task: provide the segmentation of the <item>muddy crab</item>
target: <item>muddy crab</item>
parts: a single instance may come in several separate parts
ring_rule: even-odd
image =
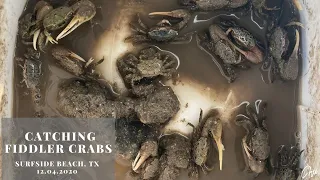
[[[83,76],[96,77],[100,76],[94,71],[95,67],[100,64],[104,61],[104,59],[94,62],[94,58],[91,58],[87,61],[72,51],[61,46],[56,46],[52,48],[52,55],[53,57],[59,65],[67,71],[71,73],[76,76]]]
[[[221,9],[231,9],[241,7],[245,5],[250,1],[248,0],[218,0],[220,1],[214,0],[179,0],[180,5],[181,5],[190,9],[194,10],[209,11]]]
[[[146,125],[142,123],[134,117],[132,118],[123,118],[117,119],[115,124],[116,132],[116,139],[115,143],[116,147],[116,159],[118,163],[123,165],[136,167],[142,164],[139,162],[144,162],[146,157],[148,156],[144,150],[148,147],[147,149],[151,148],[151,151],[148,151],[154,156],[157,154],[153,152],[158,149],[156,141],[158,140],[159,133],[156,127]],[[155,147],[150,147],[153,146]]]
[[[263,57],[262,53],[254,46],[251,45],[254,44],[253,39],[250,39],[249,33],[243,29],[230,28],[228,32],[233,36],[233,38],[237,40],[236,42],[245,47],[249,50],[243,50],[236,45],[231,41],[227,35],[219,25],[215,24],[210,26],[207,33],[202,33],[198,34],[197,39],[199,47],[206,52],[212,56],[216,56],[219,58],[214,58],[216,63],[220,70],[222,74],[226,77],[229,82],[233,82],[235,80],[236,76],[234,69],[234,67],[238,67],[247,69],[248,67],[244,65],[241,56],[242,55],[251,62],[256,64],[261,62]],[[241,36],[246,35],[248,36]]]
[[[138,14],[138,23],[140,27],[136,26],[138,25],[131,24],[132,28],[133,31],[137,33],[131,36],[127,37],[125,41],[129,42],[138,43],[153,42],[151,41],[160,42],[181,41],[186,40],[191,37],[185,36],[179,36],[179,31],[186,26],[187,23],[191,16],[187,10],[179,9],[180,10],[176,10],[168,12],[154,12],[149,14],[149,16],[167,16],[175,19],[179,19],[181,21],[175,24],[172,24],[169,19],[164,19],[157,24],[153,27],[149,28],[144,24]]]
[[[74,118],[95,118],[110,117],[116,118],[127,117],[131,117],[134,113],[134,106],[135,102],[130,99],[119,99],[114,95],[110,85],[107,86],[97,81],[89,80],[72,79],[61,83],[59,87],[57,98],[58,109],[61,113],[67,117]]]
[[[247,166],[247,170],[259,174],[263,172],[266,168],[270,160],[270,155],[269,134],[267,128],[266,121],[265,123],[266,118],[264,112],[266,107],[266,103],[259,100],[255,102],[255,108],[248,104],[246,107],[246,115],[241,114],[237,116],[236,124],[245,128],[247,132],[245,136],[243,137],[242,142],[242,146],[244,154],[244,158]]]
[[[172,134],[170,135],[164,135],[160,137],[159,142],[158,150],[157,156],[154,150],[154,145],[150,146],[149,144],[143,144],[146,146],[142,148],[136,159],[138,163],[134,163],[133,169],[140,174],[134,174],[142,177],[152,177],[156,178],[160,180],[172,180],[176,179],[180,174],[181,169],[187,169],[191,161],[191,156],[190,152],[191,148],[191,141],[187,138],[178,134]],[[151,173],[146,174],[145,167],[147,167],[152,170]],[[155,171],[155,166],[157,168]]]
[[[139,96],[145,96],[155,91],[156,88],[155,85],[159,80],[164,79],[169,79],[174,76],[179,65],[178,59],[171,54],[161,51],[155,47],[148,47],[148,48],[141,50],[138,57],[132,54],[129,54],[122,58],[117,61],[117,66],[124,81],[127,87],[131,90],[134,95]]]
[[[71,6],[62,6],[57,8],[53,8],[50,4],[44,1],[39,1],[35,7],[34,14],[29,14],[25,15],[20,22],[20,33],[23,38],[27,39],[33,36],[33,46],[36,51],[38,46],[42,50],[48,41],[52,43],[58,43],[57,40],[61,39],[69,34],[82,24],[90,20],[95,16],[96,12],[95,5],[91,1],[87,0],[81,0]],[[57,37],[56,40],[52,37],[50,32],[58,30],[63,28],[65,27],[62,31]]]
[[[33,100],[36,104],[39,103],[41,96],[39,87],[41,79],[42,73],[41,67],[42,63],[39,59],[41,54],[37,52],[30,48],[29,49],[28,47],[27,52],[24,56],[24,58],[19,58],[15,59],[20,63],[24,63],[18,65],[23,69],[22,74],[23,78],[22,82],[26,83],[26,87],[30,90],[31,94]]]
[[[300,151],[298,147],[294,146],[292,146],[289,148],[283,145],[279,147],[278,156],[278,161],[275,173],[274,179],[277,180],[297,180],[300,175],[301,170],[298,168],[299,159],[303,151],[304,150]]]
[[[285,57],[289,50],[288,51],[289,44],[289,40],[287,31],[283,28],[282,27],[278,27],[273,30],[273,31],[270,37],[269,47],[269,51],[271,55],[274,60],[276,66],[275,69],[275,74],[280,76],[281,79],[286,80],[295,80],[298,78],[299,72],[299,53],[298,55],[300,40],[300,35],[298,30],[295,30],[295,35],[296,39],[294,47],[291,53],[288,58],[285,58]]]
[[[206,173],[213,170],[213,163],[211,157],[214,153],[214,143],[215,143],[218,151],[219,169],[222,170],[223,157],[223,153],[224,147],[222,141],[222,122],[219,116],[219,112],[215,110],[211,110],[207,116],[208,117],[202,118],[202,110],[200,113],[199,123],[197,127],[194,127],[194,130],[192,140],[192,158],[195,164],[201,167],[204,173]],[[198,168],[193,167],[196,171]],[[200,173],[196,172],[195,171],[195,175]]]

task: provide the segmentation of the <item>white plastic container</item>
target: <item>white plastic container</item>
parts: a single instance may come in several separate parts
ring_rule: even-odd
[[[302,45],[303,47],[303,66],[302,75],[300,79],[299,97],[299,102],[297,107],[299,120],[299,127],[301,131],[301,148],[306,150],[301,160],[302,166],[309,166],[312,170],[316,170],[319,172],[312,177],[308,176],[304,179],[320,179],[320,88],[320,35],[320,1],[316,0],[303,0],[303,11],[301,11],[302,20],[305,24],[305,30],[301,36],[305,38]],[[1,94],[0,105],[1,117],[12,117],[13,99],[13,61],[16,38],[18,24],[18,20],[25,6],[26,0],[0,0],[0,20],[1,24],[0,31],[0,96]]]

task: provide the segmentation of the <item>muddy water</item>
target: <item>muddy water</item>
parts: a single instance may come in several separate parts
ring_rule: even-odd
[[[198,48],[195,37],[191,42],[186,44],[159,44],[160,49],[169,50],[174,53],[180,58],[181,64],[179,71],[180,77],[187,79],[214,91],[215,93],[214,101],[223,102],[231,90],[233,94],[233,104],[238,105],[245,101],[252,103],[258,99],[261,99],[268,102],[267,115],[267,120],[272,150],[275,155],[278,145],[295,143],[294,134],[296,130],[296,93],[298,82],[276,82],[272,84],[268,84],[263,81],[259,65],[252,65],[251,69],[246,71],[239,71],[239,78],[230,85],[220,73],[211,56]],[[122,29],[129,29],[125,25],[137,11],[141,13],[143,21],[150,25],[157,22],[146,17],[147,13],[154,11],[166,11],[178,8],[177,3],[171,0],[95,0],[98,12],[96,16],[91,23],[87,23],[81,26],[76,31],[59,42],[59,44],[69,48],[86,59],[90,57],[100,58],[106,54],[110,54],[105,57],[107,62],[127,51],[134,49],[132,45],[123,45]],[[39,106],[32,107],[30,92],[20,82],[22,78],[21,69],[16,62],[15,73],[15,94],[14,117],[35,117],[38,111],[46,117],[60,117],[55,100],[59,82],[74,77],[56,66],[50,54],[50,48],[46,53],[42,53],[41,57],[43,74],[41,86],[42,99]],[[224,157],[223,171],[214,170],[207,176],[202,176],[202,179],[235,179],[243,180],[248,179],[253,179],[253,175],[243,172],[244,166],[240,142],[245,132],[240,128],[235,126],[231,118],[225,120],[226,124],[224,130],[223,139],[225,148]],[[250,14],[244,17],[242,12],[211,12],[194,14],[191,21],[181,34],[204,30],[212,23],[227,19],[234,20],[254,34],[264,47],[266,43],[266,30],[269,24]],[[116,179],[123,179],[125,173],[129,168],[116,164]],[[292,19],[290,7],[286,4],[283,13],[285,17],[279,23],[285,23]],[[102,64],[99,70],[104,74],[114,74],[109,64]],[[21,56],[25,50],[24,45],[17,43],[16,56]],[[269,7],[278,6],[283,2],[275,0],[267,3]],[[31,11],[36,1],[30,0],[26,11]],[[262,174],[256,179],[271,179],[266,174]],[[100,40],[111,34],[112,41]],[[63,1],[54,0],[52,4],[61,5]],[[180,179],[186,179],[185,173]],[[144,47],[140,45],[137,49]]]

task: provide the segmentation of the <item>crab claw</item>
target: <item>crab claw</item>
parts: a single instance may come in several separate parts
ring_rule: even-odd
[[[188,10],[182,9],[177,9],[179,10],[175,10],[166,12],[155,12],[149,13],[149,16],[166,16],[174,18],[180,18],[183,20],[177,24],[177,28],[180,29],[184,27],[187,23],[189,20],[191,16],[191,15]]]
[[[221,138],[222,134],[222,125],[221,123],[217,123],[219,124],[215,124],[217,125],[215,133],[214,132],[213,137],[217,145],[218,149],[220,170],[222,170],[223,156],[224,144],[223,146]]]
[[[76,13],[71,21],[63,31],[57,36],[56,40],[58,41],[58,40],[63,38],[68,35],[81,25],[86,22],[90,20],[95,16],[96,12],[95,6],[93,4],[87,3],[91,1],[88,1],[84,0],[84,1],[77,2],[80,3],[75,5],[77,5],[76,7],[78,8],[74,8]],[[86,4],[82,5],[81,6],[81,2],[86,2]]]
[[[207,121],[204,127],[205,130],[208,130],[213,137],[213,138],[216,143],[218,149],[219,159],[219,165],[221,171],[222,169],[223,159],[223,155],[224,145],[223,145],[221,137],[222,137],[222,129],[223,129],[222,125],[222,121],[218,118],[210,117]]]
[[[151,156],[157,156],[158,146],[157,142],[153,141],[147,141],[143,143],[138,154],[135,159],[133,163],[132,162],[132,167],[133,171],[137,171],[142,164]]]
[[[249,151],[250,151],[250,149],[247,144],[246,142],[247,136],[245,136],[242,140],[242,147],[247,158],[246,162],[248,167],[246,167],[251,169],[251,171],[252,171],[259,174],[260,173],[262,173],[264,171],[265,163],[264,161],[257,160],[253,157]]]
[[[63,57],[68,57],[76,59],[83,62],[87,63],[88,62],[81,57],[75,53],[73,52],[72,51],[60,46],[57,46],[53,48],[52,51],[53,56],[57,59],[63,59]]]
[[[33,46],[34,50],[37,50],[37,44],[40,33],[41,32],[40,29],[38,30],[34,33],[33,40]]]
[[[187,10],[183,9],[180,9],[171,11],[163,12],[155,12],[149,13],[149,16],[167,16],[175,18],[185,18],[186,16],[190,16],[190,14]]]

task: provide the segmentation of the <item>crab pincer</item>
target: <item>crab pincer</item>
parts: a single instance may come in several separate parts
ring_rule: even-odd
[[[78,2],[71,6],[71,8],[75,14],[74,15],[73,19],[71,21],[61,33],[57,36],[56,40],[58,41],[58,40],[63,38],[72,32],[81,25],[86,22],[90,20],[95,16],[96,12],[96,8],[94,4],[91,1],[87,0],[82,0]]]
[[[220,170],[222,170],[223,156],[224,144],[223,146],[221,138],[222,136],[222,123],[221,119],[212,117],[209,117],[204,126],[202,134],[204,137],[209,135],[210,134],[213,138],[216,143],[218,149],[219,159],[219,166]]]
[[[191,16],[191,15],[188,10],[182,9],[178,9],[176,10],[164,12],[155,12],[149,13],[149,16],[164,16],[179,19],[183,19],[178,23],[174,26],[174,27],[179,30],[183,28],[188,22]]]
[[[55,46],[52,50],[52,55],[54,58],[58,63],[60,65],[66,70],[71,73],[77,76],[80,76],[85,74],[92,73],[93,75],[93,73],[89,71],[91,70],[98,65],[103,62],[104,59],[101,60],[95,63],[93,63],[94,59],[92,58],[91,58],[87,61],[75,53],[70,50],[65,48],[61,46]]]
[[[150,156],[153,157],[157,156],[158,152],[158,146],[157,142],[153,141],[147,141],[143,143],[138,154],[135,159],[133,163],[132,162],[132,167],[133,171],[137,171],[139,168]]]

